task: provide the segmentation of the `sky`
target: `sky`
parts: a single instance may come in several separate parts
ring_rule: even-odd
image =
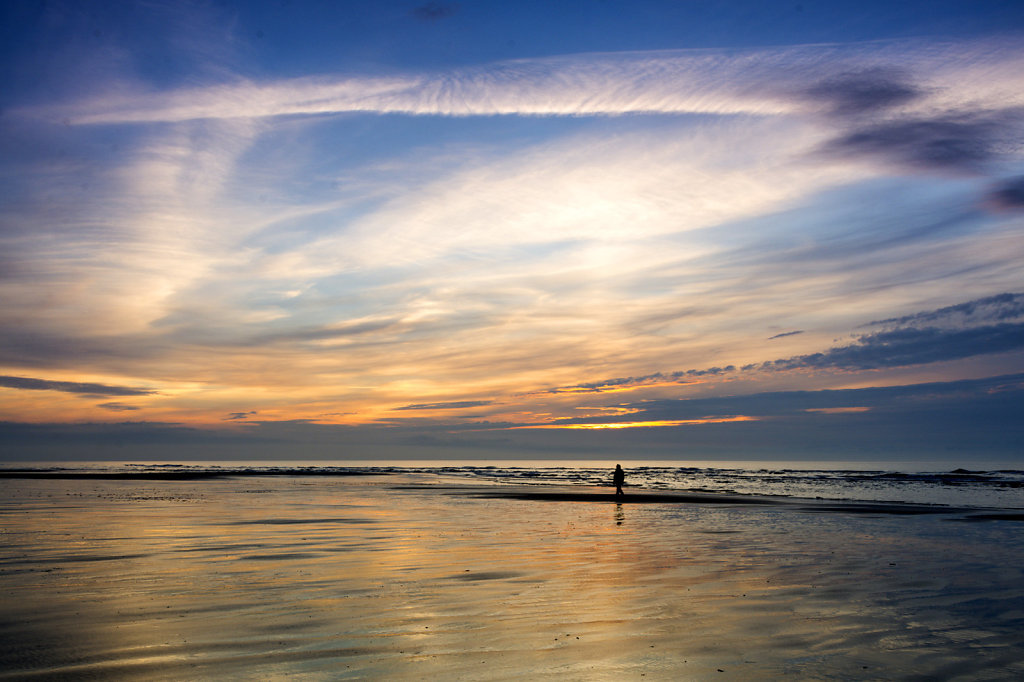
[[[645,0],[530,1],[13,1],[0,10],[0,460],[95,459],[585,459],[957,461],[961,466],[1024,465],[1024,4],[991,0],[882,2]]]

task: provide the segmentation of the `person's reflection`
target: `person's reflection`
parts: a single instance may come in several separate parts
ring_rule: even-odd
[[[623,507],[620,501],[616,503],[615,515],[616,525],[622,525],[624,520],[624,514]]]

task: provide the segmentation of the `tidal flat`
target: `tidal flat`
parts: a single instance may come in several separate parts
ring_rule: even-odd
[[[580,486],[540,496],[525,486],[473,486],[441,476],[398,474],[386,476],[230,476],[200,480],[8,479],[0,481],[0,679],[348,679],[577,680],[930,679],[999,680],[1024,678],[1024,525],[1012,514],[979,515],[974,522],[955,512],[903,514],[788,503],[750,503],[750,499],[634,499],[622,505],[606,499],[608,489]]]

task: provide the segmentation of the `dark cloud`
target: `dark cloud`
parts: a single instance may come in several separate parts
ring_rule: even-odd
[[[243,420],[249,417],[257,414],[257,411],[248,411],[246,412],[239,412],[229,413],[223,420]]]
[[[903,72],[892,69],[877,68],[854,72],[849,72],[823,80],[807,89],[804,94],[811,99],[828,103],[833,114],[846,116],[871,113],[911,101],[922,94],[920,90],[912,84]]]
[[[602,393],[672,382],[683,384],[688,379],[739,372],[815,369],[865,370],[911,366],[1024,349],[1024,294],[1003,293],[951,306],[900,317],[873,321],[863,326],[888,328],[880,331],[855,336],[853,343],[821,352],[744,365],[738,368],[733,365],[618,378],[545,389],[539,394]],[[769,340],[804,333],[798,330],[774,335]]]
[[[0,337],[0,362],[9,366],[48,368],[59,368],[65,365],[69,357],[74,357],[78,363],[111,362],[122,364],[128,360],[147,360],[171,350],[172,346],[163,340],[149,336],[134,334],[119,335],[75,335],[52,330],[24,328],[8,323],[9,331],[6,327]]]
[[[700,419],[712,414],[741,414],[759,418],[771,418],[787,416],[800,416],[809,411],[849,408],[855,406],[875,410],[890,411],[894,410],[911,411],[925,405],[946,401],[952,404],[961,399],[968,405],[973,398],[982,398],[999,393],[1004,393],[1018,403],[1024,399],[1024,375],[1018,374],[990,378],[896,386],[806,391],[779,391],[747,395],[684,399],[647,400],[620,405],[636,411],[617,420],[621,421],[682,419],[689,420]],[[837,413],[835,418],[867,418],[865,413]]]
[[[768,338],[768,340],[772,340],[800,334],[804,333],[803,330],[796,330],[794,331],[785,332],[774,335]]]
[[[100,408],[113,411],[130,411],[139,410],[139,407],[120,403],[110,402],[108,403],[103,403],[96,405]]]
[[[902,326],[925,323],[948,322],[955,322],[959,323],[984,321],[997,322],[1024,317],[1024,294],[1010,293],[1000,294],[934,310],[922,312],[896,318],[891,318],[869,322],[866,326],[898,325]]]
[[[154,390],[127,387],[113,386],[101,384],[65,381],[56,381],[14,376],[0,376],[0,386],[5,387],[26,390],[48,390],[79,394],[114,396],[139,396],[156,394]]]
[[[428,22],[436,21],[450,17],[457,13],[460,8],[458,3],[429,2],[413,9],[411,13],[417,19]]]
[[[445,402],[422,404],[413,404],[395,408],[395,410],[424,410],[447,409],[461,409],[479,407],[493,404],[494,401],[486,400],[484,401],[465,401]]]
[[[929,115],[906,115],[897,108],[925,96],[928,90],[915,83],[909,74],[897,68],[877,67],[830,76],[802,90],[800,96],[823,105],[836,124],[845,131],[825,145],[823,151],[828,155],[877,157],[902,167],[934,171],[977,172],[1017,147],[1021,130],[1024,125],[1024,112],[1019,107],[985,111],[949,110]]]
[[[911,366],[1024,349],[1024,294],[1005,293],[906,316],[875,321],[867,326],[885,326],[890,328],[858,336],[852,344],[817,353],[766,362],[760,365],[746,367],[769,370],[818,369],[831,368],[849,370],[860,370]]]
[[[36,458],[67,461],[127,459],[174,460],[191,457],[197,459],[245,458],[253,455],[257,447],[286,449],[274,434],[263,434],[262,438],[254,438],[236,429],[218,431],[214,429],[188,427],[171,423],[135,421],[116,423],[32,423],[0,422],[0,441],[6,445],[0,452],[0,459],[15,461],[29,461]]]
[[[834,154],[875,156],[883,158],[899,165],[928,170],[974,172],[980,169],[984,164],[997,158],[1002,142],[1012,134],[1012,127],[1020,125],[1020,112],[1008,111],[986,116],[957,115],[931,118],[896,118],[858,128],[828,143],[826,151]]]
[[[1024,323],[1003,323],[972,328],[951,330],[934,327],[920,328],[907,327],[860,336],[852,345],[832,348],[823,352],[764,362],[757,369],[770,370],[820,369],[866,370],[909,366],[961,359],[976,356],[1024,349]]]
[[[1018,177],[1007,180],[1002,183],[995,189],[991,191],[988,197],[989,200],[996,209],[1015,210],[1024,209],[1024,176],[1018,176]]]
[[[658,372],[653,374],[631,377],[620,377],[601,381],[556,387],[536,392],[538,394],[588,393],[600,393],[640,387],[651,384],[676,383],[687,383],[687,379],[720,375],[735,371],[735,366],[730,365],[725,367],[715,367],[703,369],[690,369],[667,373]]]

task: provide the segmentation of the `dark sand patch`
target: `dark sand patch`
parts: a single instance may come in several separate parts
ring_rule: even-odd
[[[972,513],[967,515],[962,518],[953,520],[966,521],[1011,521],[1020,522],[1024,521],[1024,513],[1009,512],[1001,513],[998,512],[994,513]]]
[[[904,516],[937,515],[955,517],[951,520],[976,521],[1000,520],[1007,521],[1024,521],[1024,512],[991,510],[933,504],[860,502],[840,500],[823,501],[799,498],[758,496],[733,493],[657,492],[639,491],[620,496],[599,490],[534,487],[511,486],[497,489],[468,486],[446,486],[442,492],[479,498],[550,502],[611,503],[615,505],[673,504],[678,505],[716,505],[782,507],[805,513],[835,513],[871,516]]]
[[[506,580],[523,577],[524,573],[512,571],[479,571],[475,572],[466,570],[462,573],[444,576],[445,580],[458,580],[471,582],[476,581],[501,580]]]

